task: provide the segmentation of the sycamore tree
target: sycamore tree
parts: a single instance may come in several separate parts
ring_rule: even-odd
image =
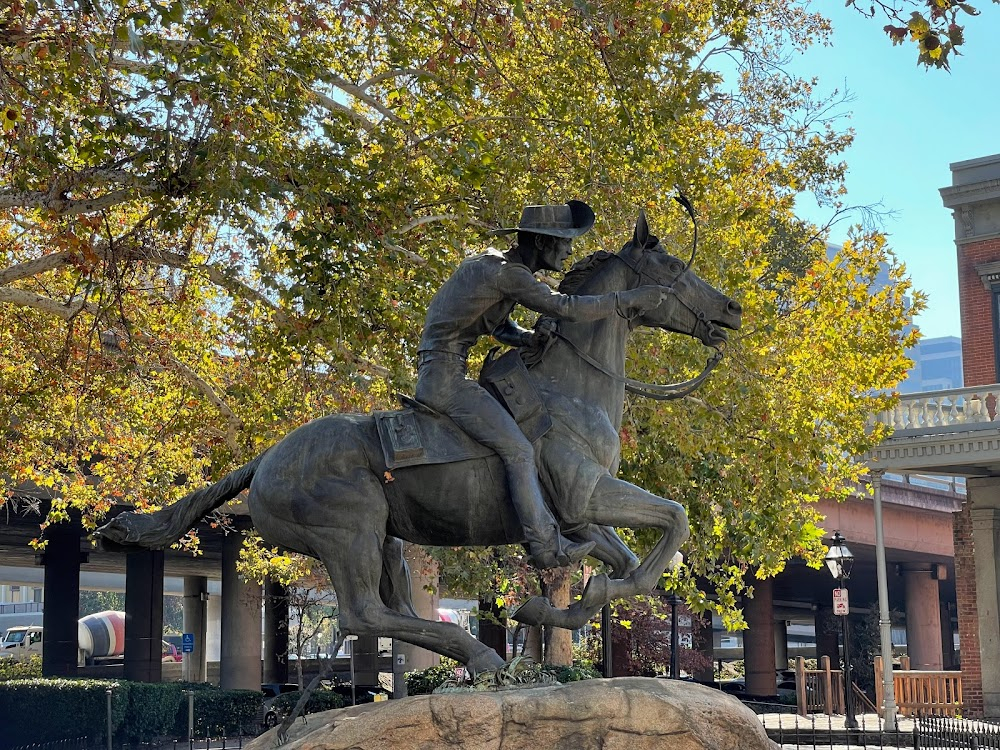
[[[883,28],[895,46],[911,43],[916,46],[918,65],[949,70],[951,55],[960,55],[965,41],[965,28],[963,24],[968,18],[981,14],[975,5],[957,0],[847,0],[847,5],[868,18],[882,17],[889,22]],[[1000,0],[991,0],[997,4]]]
[[[844,495],[859,475],[850,458],[883,438],[866,427],[865,415],[884,406],[906,367],[906,276],[879,236],[861,233],[835,260],[828,261],[820,229],[800,226],[792,212],[795,196],[810,191],[835,212],[844,207],[842,153],[851,134],[839,131],[815,82],[785,75],[780,66],[786,55],[827,37],[828,21],[794,0],[761,3],[576,0],[323,1],[12,0],[0,12],[0,94],[4,108],[0,150],[0,382],[0,472],[10,492],[30,484],[46,487],[54,500],[46,524],[77,508],[91,524],[116,502],[156,508],[243,463],[295,425],[324,412],[389,406],[393,391],[412,389],[415,347],[428,298],[464,255],[483,248],[483,229],[514,223],[523,204],[583,198],[595,207],[599,224],[578,246],[579,254],[622,245],[640,207],[669,246],[685,255],[691,230],[670,196],[678,184],[697,205],[702,240],[695,270],[744,305],[746,329],[731,342],[728,363],[696,397],[664,408],[633,402],[624,429],[623,475],[688,505],[695,529],[677,582],[696,607],[708,606],[694,575],[705,575],[728,614],[749,573],[772,576],[794,554],[818,565],[823,543],[811,502],[821,494]],[[636,375],[659,380],[690,375],[704,359],[693,343],[651,333],[637,340],[630,366]],[[458,552],[442,551],[453,578],[473,588],[484,579]],[[884,292],[871,291],[876,268],[892,280]]]

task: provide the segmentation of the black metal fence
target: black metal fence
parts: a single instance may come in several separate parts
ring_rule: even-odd
[[[937,716],[918,717],[915,721],[916,728],[914,734],[917,741],[916,748],[968,748],[975,750],[982,748],[1000,748],[1000,726],[996,722]]]
[[[248,743],[254,736],[237,736],[239,737],[203,738],[189,740],[167,739],[159,742],[137,743],[112,743],[111,750],[242,750],[244,743]],[[93,739],[86,737],[77,738],[10,747],[8,748],[0,743],[2,750],[108,750],[108,744],[104,738]]]
[[[746,705],[757,714],[768,736],[784,750],[796,750],[800,748],[871,749],[897,750],[903,748],[930,750],[944,750],[954,748],[966,748],[970,750],[993,748],[1000,750],[1000,723],[993,721],[937,716],[922,716],[911,719],[901,719],[897,731],[886,731],[882,720],[875,714],[858,714],[856,728],[846,728],[843,715],[812,714],[807,716],[798,715],[789,705],[744,701]]]

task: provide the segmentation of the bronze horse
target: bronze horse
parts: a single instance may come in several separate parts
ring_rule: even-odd
[[[452,463],[393,469],[390,483],[374,417],[345,413],[323,417],[299,427],[261,455],[213,485],[191,493],[176,504],[150,515],[123,513],[96,532],[110,546],[167,547],[207,514],[249,487],[248,505],[253,523],[266,542],[319,559],[325,565],[338,596],[343,634],[390,636],[454,658],[476,672],[502,666],[503,659],[456,624],[420,619],[413,610],[401,539],[426,545],[489,546],[522,542],[520,527],[507,496],[503,467],[495,454]],[[581,599],[562,611],[536,596],[513,615],[525,623],[578,628],[611,599],[650,592],[690,533],[684,507],[615,477],[620,455],[619,435],[627,380],[624,375],[627,338],[635,326],[648,326],[688,335],[716,348],[742,323],[740,306],[696,276],[687,264],[664,251],[641,214],[632,238],[619,253],[597,253],[574,267],[562,284],[579,294],[599,294],[655,283],[669,292],[663,304],[632,320],[616,316],[592,322],[559,322],[556,340],[529,372],[552,418],[552,428],[535,443],[540,477],[568,537],[599,542],[591,554],[614,568],[614,578],[593,575]],[[611,527],[659,528],[663,535],[641,564]]]

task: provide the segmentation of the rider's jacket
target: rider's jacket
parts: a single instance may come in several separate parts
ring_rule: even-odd
[[[595,320],[613,314],[615,307],[614,294],[593,295],[568,295],[557,292],[535,277],[526,265],[509,261],[500,251],[491,248],[487,252],[466,259],[436,293],[429,306],[419,347],[420,352],[445,352],[465,358],[469,350],[481,336],[491,334],[506,322],[516,303],[545,315],[573,321]]]

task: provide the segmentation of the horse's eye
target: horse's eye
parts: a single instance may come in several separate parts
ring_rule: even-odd
[[[683,269],[683,265],[680,261],[674,260],[669,265],[669,269],[671,273],[675,274],[679,274]]]

